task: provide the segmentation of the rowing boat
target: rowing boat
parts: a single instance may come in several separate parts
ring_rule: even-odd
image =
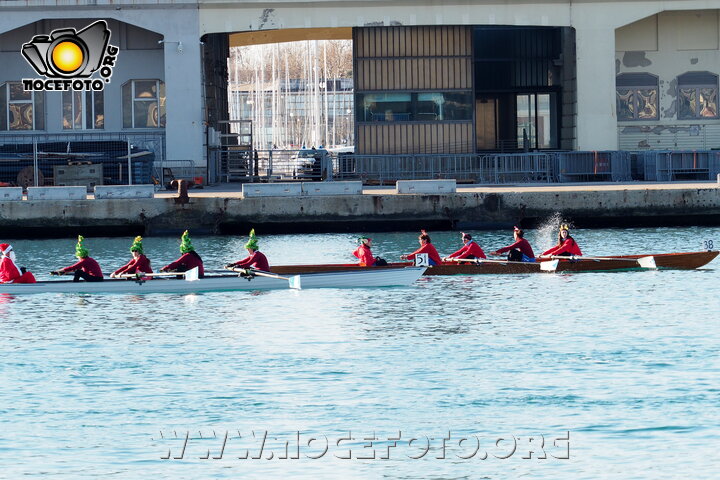
[[[657,254],[612,256],[604,257],[578,257],[558,260],[556,268],[552,269],[543,269],[542,264],[549,264],[552,260],[542,261],[531,263],[500,260],[481,260],[465,263],[454,262],[430,267],[426,270],[425,275],[462,275],[485,274],[512,274],[539,273],[548,271],[563,272],[612,271],[643,270],[648,268],[640,264],[639,259],[654,258],[656,269],[697,269],[707,264],[717,257],[720,252],[716,251],[703,251],[699,252],[688,252]],[[410,263],[391,263],[386,266],[378,267],[362,267],[356,264],[295,265],[275,266],[270,269],[274,274],[291,275],[338,271],[395,269],[407,267]]]
[[[300,276],[298,280],[258,276],[244,277],[236,275],[207,275],[203,278],[193,281],[175,278],[133,279],[107,279],[101,282],[43,281],[32,284],[0,284],[0,294],[57,293],[97,293],[110,294],[114,293],[131,294],[166,293],[195,293],[219,291],[261,290],[297,288],[354,288],[404,286],[412,284],[423,274],[425,267],[416,267],[412,267],[381,270],[372,270],[319,272]]]

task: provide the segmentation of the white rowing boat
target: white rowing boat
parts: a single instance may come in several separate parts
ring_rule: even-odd
[[[259,276],[245,277],[234,275],[208,275],[203,278],[192,281],[176,278],[160,277],[149,280],[125,279],[107,279],[101,282],[43,281],[32,284],[0,284],[0,294],[59,293],[81,293],[85,294],[100,293],[104,294],[193,293],[221,291],[260,290],[298,288],[356,288],[402,286],[410,285],[421,277],[426,267],[407,267],[409,268],[353,271],[307,274],[288,278]]]

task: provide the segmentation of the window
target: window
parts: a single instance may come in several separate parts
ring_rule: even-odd
[[[0,86],[0,130],[44,130],[44,96],[42,92],[25,92],[21,82],[8,82]]]
[[[62,96],[63,120],[63,129],[100,129],[104,128],[104,91],[89,92],[75,91],[63,91]]]
[[[678,76],[678,119],[699,119],[718,118],[718,107],[717,103],[718,95],[718,76],[708,72],[689,72],[682,75]]]
[[[133,80],[126,83],[122,86],[123,128],[165,128],[165,86],[164,82],[157,80]]]
[[[619,121],[638,120],[656,120],[659,118],[658,111],[658,77],[650,74],[640,73],[634,74],[622,74],[617,76],[616,81],[617,117]]]
[[[358,107],[357,118],[359,122],[395,122],[412,121],[423,122],[446,121],[468,121],[472,119],[472,97],[470,92],[400,92],[396,93],[372,93],[358,94]]]

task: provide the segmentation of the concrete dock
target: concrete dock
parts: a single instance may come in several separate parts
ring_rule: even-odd
[[[614,183],[592,184],[461,185],[454,193],[430,194],[397,194],[394,187],[362,187],[362,194],[329,195],[243,196],[241,184],[229,184],[190,190],[186,203],[178,201],[177,192],[159,191],[151,198],[95,198],[90,194],[84,199],[0,200],[0,220],[2,227],[14,237],[50,237],[80,234],[93,235],[172,235],[189,228],[196,234],[246,233],[251,226],[267,232],[306,232],[415,230],[421,227],[431,229],[493,229],[521,225],[527,229],[557,214],[581,228],[636,226],[720,225],[720,185],[707,182],[663,183]]]

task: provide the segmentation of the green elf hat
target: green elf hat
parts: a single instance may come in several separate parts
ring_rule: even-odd
[[[367,241],[372,239],[366,236],[362,236],[358,238],[358,244],[361,245],[365,243]]]
[[[79,235],[78,237],[78,241],[76,247],[76,251],[75,256],[79,258],[86,258],[90,255],[88,251],[83,244],[84,240],[83,236]]]
[[[143,252],[142,237],[140,236],[136,236],[131,247],[130,248],[130,252],[137,252],[141,255],[145,253]]]
[[[195,250],[192,244],[187,230],[182,234],[181,241],[180,250],[183,254],[191,252]]]
[[[246,249],[258,250],[258,244],[257,237],[256,237],[254,229],[251,229],[248,242],[244,245]]]

